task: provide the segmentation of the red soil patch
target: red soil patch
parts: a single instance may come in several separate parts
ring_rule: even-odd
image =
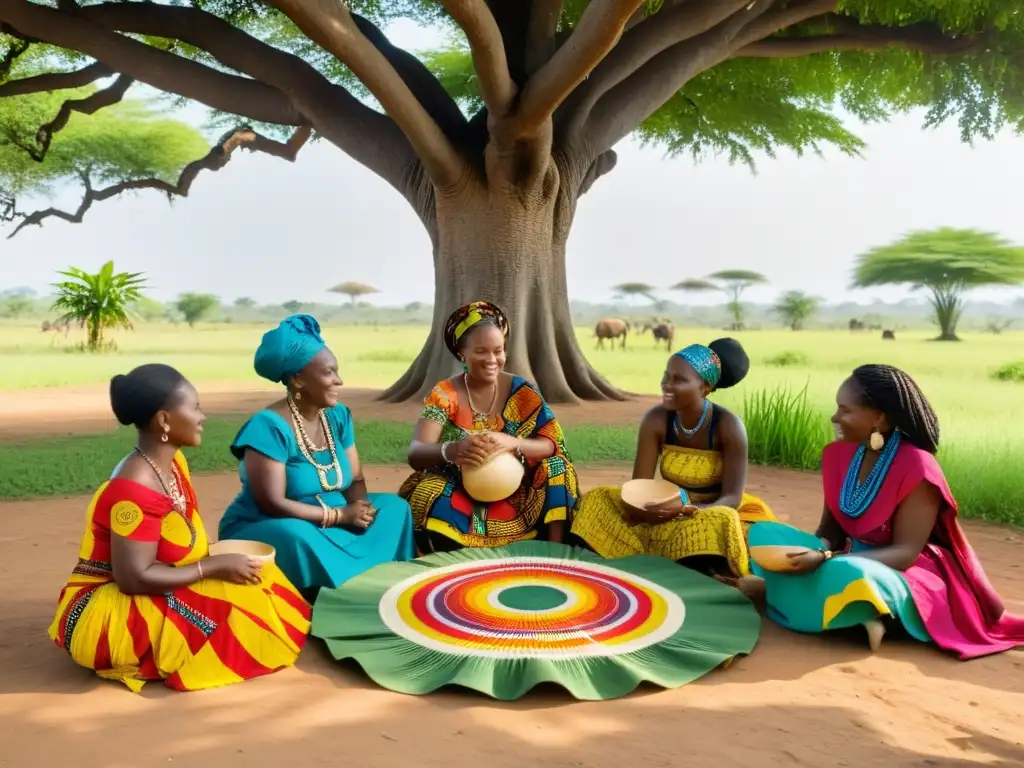
[[[0,762],[18,767],[67,763],[103,767],[344,765],[360,768],[411,766],[463,766],[565,768],[612,766],[815,766],[1021,766],[1024,762],[1024,654],[1019,651],[963,664],[923,645],[891,641],[871,657],[862,638],[800,637],[765,622],[761,642],[751,656],[684,688],[668,692],[649,688],[612,702],[579,703],[557,690],[537,691],[510,705],[455,690],[422,697],[401,696],[376,687],[356,669],[333,663],[314,639],[295,668],[260,680],[197,694],[176,694],[152,684],[139,696],[75,666],[45,635],[59,590],[75,559],[86,499],[0,504],[0,553],[5,585],[0,600]],[[1024,580],[1019,564],[1024,535],[994,527],[968,524],[969,535],[1012,611],[1024,613]],[[812,527],[821,504],[816,476],[754,469],[750,486],[799,526]],[[233,475],[198,478],[197,487],[210,529],[238,487]],[[405,470],[374,467],[368,476],[373,489],[395,489]],[[585,486],[624,480],[628,469],[584,469]]]

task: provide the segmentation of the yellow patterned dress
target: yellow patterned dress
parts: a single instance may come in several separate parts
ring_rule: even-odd
[[[189,565],[208,555],[208,541],[184,457],[177,453],[173,472],[188,501],[186,514],[173,509],[171,499],[137,483],[116,478],[102,484],[90,504],[77,564],[60,595],[57,609],[48,636],[80,665],[94,670],[100,677],[120,681],[137,693],[147,680],[161,680],[170,688],[184,691],[211,688],[265,675],[293,665],[305,643],[310,625],[310,607],[274,564],[264,564],[259,585],[238,585],[210,577],[164,594],[125,594],[114,580],[111,558],[111,536],[118,535],[134,541],[157,543],[156,561],[171,566]]]
[[[632,524],[626,514],[619,487],[603,485],[588,492],[582,497],[571,531],[603,557],[621,557],[636,554],[652,554],[679,561],[686,558],[712,556],[725,558],[734,577],[748,575],[750,571],[746,532],[752,523],[777,520],[768,506],[762,499],[744,493],[738,509],[725,506],[715,506],[701,509],[692,516],[654,525],[644,523]],[[720,497],[724,465],[722,452],[714,450],[664,445],[658,467],[663,478],[686,490],[695,504],[710,503]]]
[[[442,426],[441,441],[456,441],[475,431],[502,431],[521,438],[547,438],[557,449],[552,457],[534,462],[527,461],[522,486],[508,499],[488,504],[475,501],[462,489],[460,473],[456,467],[416,472],[403,483],[398,493],[409,502],[421,552],[435,548],[424,543],[441,535],[455,546],[494,547],[536,537],[540,526],[560,521],[570,522],[579,496],[577,475],[566,450],[562,431],[551,409],[536,389],[523,378],[514,376],[509,396],[500,414],[483,421],[466,404],[461,402],[451,380],[441,381],[426,397],[421,417],[438,423]]]

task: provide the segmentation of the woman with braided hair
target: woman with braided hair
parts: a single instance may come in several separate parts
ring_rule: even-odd
[[[887,628],[882,620],[897,621],[912,637],[969,659],[1024,645],[1024,619],[1007,614],[958,523],[956,503],[936,459],[940,438],[938,418],[914,380],[902,370],[884,364],[859,366],[838,390],[834,423],[838,440],[825,448],[822,460],[824,502],[821,521],[814,536],[774,521],[754,525],[749,532],[749,545],[798,545],[808,550],[790,555],[790,572],[767,572],[754,563],[755,576],[744,580],[747,594],[762,590],[771,619],[795,631],[810,632],[865,626],[872,651],[877,649]]]
[[[438,383],[428,394],[409,449],[409,464],[415,471],[398,492],[411,505],[418,546],[422,552],[447,551],[463,547],[501,546],[513,541],[538,537],[561,542],[579,496],[576,472],[566,451],[563,433],[551,409],[536,388],[522,377],[504,372],[509,324],[502,310],[489,302],[478,301],[459,308],[448,318],[443,337],[449,352],[462,363],[463,371]],[[509,498],[487,504],[473,500],[462,488],[460,469],[480,465],[496,452],[512,452],[526,466],[522,485]]]

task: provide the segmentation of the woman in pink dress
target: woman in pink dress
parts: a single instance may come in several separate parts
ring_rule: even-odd
[[[896,619],[913,638],[934,644],[967,660],[1024,645],[1024,618],[1008,615],[957,521],[957,505],[935,457],[939,442],[939,424],[934,411],[910,375],[886,364],[858,367],[837,393],[837,410],[832,419],[839,439],[824,449],[822,464],[824,503],[821,521],[814,536],[778,522],[756,523],[749,531],[749,545],[800,545],[810,550],[790,556],[790,572],[768,572],[755,564],[744,590],[749,594],[763,588],[769,617],[793,631],[810,632],[865,626],[872,650],[877,650],[886,629],[881,618]]]

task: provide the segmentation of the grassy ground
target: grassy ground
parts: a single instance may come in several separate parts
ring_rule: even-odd
[[[752,359],[751,373],[741,386],[716,396],[724,404],[744,411],[751,431],[752,456],[766,462],[805,466],[826,438],[825,417],[832,411],[835,388],[854,366],[867,362],[886,362],[898,365],[916,377],[941,417],[943,428],[942,462],[967,514],[1024,523],[1024,486],[1015,470],[1024,454],[1024,435],[1014,414],[1024,403],[1024,383],[992,380],[992,374],[1000,367],[1024,357],[1024,334],[972,335],[959,344],[933,343],[923,334],[901,335],[895,342],[884,342],[874,333],[765,331],[735,334],[745,345]],[[155,325],[117,335],[118,352],[104,355],[89,355],[73,351],[74,341],[28,328],[0,327],[0,398],[12,390],[97,384],[140,363],[158,360],[175,365],[195,381],[216,381],[252,385],[258,381],[251,369],[252,354],[265,327],[250,326],[182,326]],[[419,350],[426,327],[352,326],[325,328],[325,335],[339,359],[347,385],[382,388],[398,378]],[[650,337],[630,337],[627,350],[596,350],[588,328],[577,332],[592,364],[618,386],[633,392],[657,393],[666,355],[664,348],[656,350]],[[767,414],[756,408],[758,399],[781,388],[806,392],[804,425],[790,423],[795,414]],[[408,424],[383,430],[379,456],[391,456],[408,439]],[[7,495],[14,492],[7,461],[29,455],[28,447],[4,447],[0,456]],[[588,431],[569,435],[579,460],[618,457],[590,452]],[[710,341],[722,332],[706,329],[679,329],[676,345]],[[230,457],[224,449],[232,427],[226,423],[224,436],[211,429],[206,439],[230,465]],[[615,439],[616,451],[631,453],[634,431],[624,427]],[[40,451],[76,451],[89,441],[82,439],[67,443],[39,445]],[[200,457],[198,467],[213,469],[222,467]],[[360,446],[363,451],[378,451],[377,446]],[[16,481],[28,490],[26,477]]]
[[[125,428],[115,432],[20,443],[0,443],[0,501],[91,493],[97,485],[132,448],[136,437],[133,430]],[[619,462],[632,460],[634,451],[634,429],[621,427],[576,426],[568,437],[573,459],[578,462]],[[405,464],[411,426],[405,423],[366,421],[357,424],[357,441],[362,461],[369,464]],[[205,422],[203,446],[186,451],[190,468],[198,472],[235,471],[238,463],[227,449],[244,420],[239,417],[212,417]],[[54,466],[61,466],[59,474],[52,471]]]

